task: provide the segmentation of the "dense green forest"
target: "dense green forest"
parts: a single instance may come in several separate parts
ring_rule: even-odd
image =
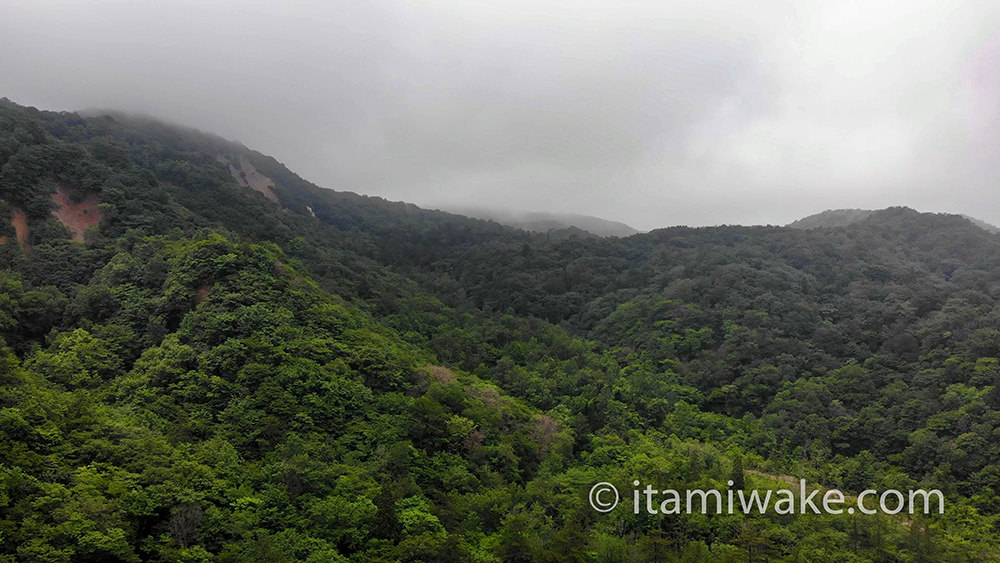
[[[624,238],[597,238],[568,233],[531,234],[492,223],[314,186],[269,157],[218,137],[137,117],[47,112],[1,101],[0,115],[0,561],[512,561],[715,561],[1000,561],[1000,239],[961,217],[894,208],[875,212],[851,225],[806,230],[781,227],[668,228]],[[605,514],[592,510],[586,493],[594,483],[607,480],[627,494],[635,479],[664,488],[777,488],[793,477],[856,495],[866,489],[940,489],[948,500],[944,515],[635,514],[626,506]]]

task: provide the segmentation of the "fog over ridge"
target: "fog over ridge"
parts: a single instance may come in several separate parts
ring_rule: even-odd
[[[997,225],[1000,211],[991,193],[1000,180],[1000,138],[996,135],[1000,92],[1000,5],[935,1],[847,3],[797,2],[623,2],[514,1],[491,5],[420,2],[101,2],[84,4],[43,0],[0,4],[0,96],[48,110],[104,108],[143,113],[215,133],[271,155],[319,185],[435,207],[494,207],[592,215],[646,229],[675,224],[784,224],[824,209],[908,206],[927,211],[966,213]]]

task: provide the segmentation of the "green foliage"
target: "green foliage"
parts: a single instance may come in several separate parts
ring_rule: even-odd
[[[11,236],[15,208],[28,215],[30,251],[9,240],[0,252],[0,561],[965,561],[996,559],[1000,511],[1000,332],[1000,241],[959,218],[889,209],[850,227],[807,231],[770,227],[673,228],[623,239],[551,237],[313,186],[268,157],[212,136],[137,119],[42,112],[0,103],[0,236]],[[779,488],[790,474],[855,494],[867,488],[938,488],[947,492],[947,513],[930,517],[680,515],[656,517],[623,509],[599,515],[586,504],[586,491],[601,480],[628,492],[637,477],[663,488]],[[99,195],[103,220],[85,244],[69,242],[66,230],[51,217],[52,193],[60,185]],[[242,158],[272,180],[279,205],[238,183],[227,167]]]

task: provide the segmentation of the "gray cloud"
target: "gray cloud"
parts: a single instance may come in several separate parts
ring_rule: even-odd
[[[501,4],[438,2],[90,2],[0,2],[0,96],[47,109],[111,108],[148,113],[234,138],[275,157],[317,184],[435,206],[485,206],[592,214],[648,228],[673,224],[782,223],[825,208],[910,205],[923,210],[963,212],[1000,224],[1000,209],[991,195],[1000,178],[1000,140],[995,132],[1000,106],[1000,5],[969,2],[618,2],[518,0]]]

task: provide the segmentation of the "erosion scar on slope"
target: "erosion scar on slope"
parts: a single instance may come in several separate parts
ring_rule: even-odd
[[[101,216],[96,195],[90,194],[79,202],[74,202],[66,187],[60,186],[53,196],[53,200],[60,205],[59,209],[52,212],[55,217],[71,231],[72,239],[78,242],[84,242],[84,236],[86,229],[99,223]]]
[[[17,242],[26,253],[30,252],[30,247],[28,244],[29,229],[28,228],[26,216],[24,212],[20,210],[15,210],[13,214],[12,225],[14,226]]]

